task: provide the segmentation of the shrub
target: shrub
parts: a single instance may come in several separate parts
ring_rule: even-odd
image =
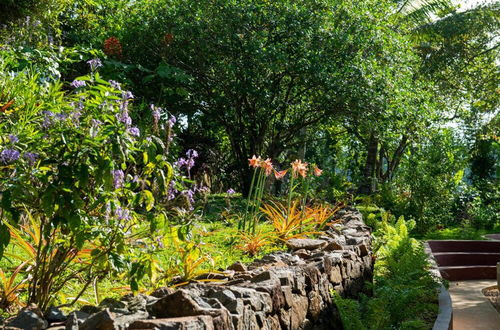
[[[173,171],[166,159],[165,146],[159,139],[145,134],[132,124],[128,108],[133,98],[130,92],[122,91],[117,83],[103,81],[96,70],[100,61],[90,61],[92,75],[80,77],[71,84],[72,92],[65,92],[63,85],[59,82],[40,85],[37,76],[28,71],[14,73],[4,72],[0,78],[2,97],[9,95],[18,111],[0,113],[0,129],[2,138],[0,142],[0,183],[2,224],[0,224],[0,256],[16,227],[21,227],[31,218],[38,237],[30,242],[36,252],[26,275],[30,278],[28,290],[28,302],[38,304],[43,310],[52,303],[57,293],[71,281],[78,279],[85,283],[75,301],[95,278],[110,272],[124,272],[130,267],[130,281],[132,289],[138,290],[138,280],[145,274],[132,271],[141,259],[134,255],[139,239],[154,241],[147,233],[165,220],[164,211],[158,202],[166,198]],[[90,259],[76,265],[72,263],[84,248],[90,248]]]
[[[427,257],[420,243],[408,236],[409,229],[414,226],[413,222],[406,222],[401,218],[393,225],[385,221],[375,235],[376,260],[374,274],[373,297],[362,297],[360,305],[354,302],[346,302],[337,296],[333,296],[340,313],[342,321],[347,328],[368,329],[429,329],[437,313],[437,291],[438,283],[428,270]],[[356,312],[355,307],[364,312],[362,313]],[[350,315],[351,319],[346,318],[345,315]],[[361,321],[364,327],[358,326]],[[358,315],[364,315],[360,319]]]

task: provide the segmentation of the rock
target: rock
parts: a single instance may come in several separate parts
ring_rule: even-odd
[[[171,288],[165,287],[160,287],[152,292],[151,295],[153,297],[157,298],[161,298],[173,293],[175,290]]]
[[[252,278],[251,277],[250,281],[255,283],[257,282],[261,282],[278,278],[273,273],[269,271],[265,271],[258,274]]]
[[[303,259],[309,259],[311,257],[311,253],[308,250],[304,249],[300,249],[293,252],[294,255],[299,257]]]
[[[118,309],[118,310],[122,310],[126,308],[127,306],[127,304],[125,302],[116,300],[117,299],[109,298],[105,298],[98,306],[105,309],[106,307],[112,311]]]
[[[214,329],[223,329],[230,328],[232,323],[231,322],[229,311],[224,307],[216,309],[217,308],[207,308],[203,306],[192,297],[189,294],[187,290],[181,289],[173,293],[160,299],[149,307],[152,316],[159,318],[191,316],[204,315],[210,315],[213,319]]]
[[[289,249],[296,250],[304,249],[308,250],[312,250],[322,248],[326,246],[327,245],[327,241],[318,239],[290,239],[286,241],[286,244]]]
[[[228,270],[232,270],[238,272],[245,272],[247,271],[247,267],[242,263],[239,261],[234,263],[227,268]]]
[[[343,249],[342,245],[336,242],[337,241],[332,241],[327,244],[327,246],[323,249],[326,251],[343,250]]]
[[[43,314],[37,306],[32,304],[20,311],[14,318],[7,321],[6,323],[6,327],[11,327],[26,330],[37,330],[46,329],[48,326],[48,322],[43,318]]]
[[[90,315],[93,314],[100,312],[102,309],[97,306],[89,305],[85,305],[81,307],[80,310],[82,312]]]
[[[148,296],[142,295],[140,294],[135,296],[129,297],[126,301],[127,305],[126,303],[127,308],[130,313],[135,313],[139,311],[146,311],[146,309],[148,302]],[[150,297],[154,299],[149,301],[153,302],[157,300],[157,298]]]
[[[78,311],[74,311],[68,315],[66,322],[66,329],[69,330],[78,330],[80,325],[88,318],[90,317],[90,314],[84,312]]]
[[[229,329],[240,330],[303,329],[325,329],[340,328],[340,318],[332,305],[331,290],[335,290],[344,297],[354,297],[362,290],[364,281],[371,279],[373,263],[370,247],[371,242],[370,229],[364,225],[359,212],[346,208],[338,223],[328,227],[318,239],[290,239],[286,244],[292,252],[274,252],[248,265],[238,262],[231,265],[228,269],[203,275],[198,279],[231,279],[216,283],[190,283],[179,289],[159,288],[150,295],[127,295],[120,301],[110,299],[102,302],[100,307],[88,307],[82,310],[88,311],[93,316],[78,317],[77,313],[71,313],[66,323],[66,329],[75,330],[100,329],[104,330],[119,329],[191,329],[222,330]]]
[[[175,318],[161,319],[157,319],[139,320],[134,322],[130,325],[128,329],[133,330],[165,329],[166,330],[182,329],[189,330],[214,330],[214,326],[211,316],[200,315],[198,316],[181,317]]]
[[[306,317],[308,309],[309,302],[307,297],[299,295],[294,295],[293,299],[292,312],[290,316],[290,329],[300,329],[302,324]]]
[[[241,314],[243,311],[243,301],[236,298],[235,294],[231,291],[227,289],[224,289],[220,291],[211,290],[213,291],[207,295],[210,297],[216,299],[226,308],[233,314]]]
[[[360,255],[358,256],[362,257],[367,256],[369,253],[368,249],[366,245],[367,244],[363,244],[359,245],[359,247]]]
[[[127,315],[117,314],[112,312],[107,308],[102,311],[98,313],[92,315],[79,326],[79,330],[114,330],[127,329],[131,323],[142,319],[146,319],[148,316],[147,312],[140,312],[132,314]]]
[[[231,279],[234,275],[234,271],[227,271],[223,272],[219,272],[221,273],[215,272],[210,272],[202,274],[196,277],[196,280],[224,280]]]
[[[59,308],[54,307],[50,307],[47,311],[44,316],[46,320],[50,323],[62,322],[66,321],[67,317]]]
[[[99,312],[92,315],[79,326],[79,330],[115,330],[115,317],[114,313],[110,312],[109,309],[106,309],[100,312]]]

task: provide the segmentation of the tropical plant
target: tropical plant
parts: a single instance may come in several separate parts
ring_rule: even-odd
[[[256,231],[258,232],[252,233],[240,232],[237,236],[237,241],[241,242],[235,247],[238,249],[251,256],[257,255],[263,248],[272,244],[276,241],[277,237],[274,233],[270,232]]]
[[[314,227],[320,223],[317,221],[324,221],[324,218],[320,218],[317,212],[307,207],[304,209],[300,209],[300,200],[293,200],[289,208],[286,204],[279,202],[273,202],[268,204],[264,204],[261,208],[262,212],[272,224],[275,232],[279,239],[284,240],[301,237],[315,233]]]
[[[126,272],[128,266],[134,264],[134,244],[142,235],[153,242],[148,232],[156,227],[164,211],[156,202],[166,198],[173,171],[166,159],[164,144],[157,138],[148,136],[133,126],[128,107],[134,98],[130,92],[122,91],[118,83],[104,81],[97,71],[101,61],[97,59],[89,61],[91,75],[80,77],[64,88],[61,82],[41,84],[30,71],[7,72],[0,77],[0,88],[23,109],[9,114],[0,112],[0,131],[9,138],[0,140],[0,191],[1,195],[0,256],[10,240],[11,232],[15,241],[36,259],[28,272],[28,302],[37,304],[43,309],[47,308],[69,281],[84,281],[83,286],[74,303],[93,281],[96,273]],[[37,221],[30,220],[35,228],[24,228],[33,238],[28,245],[23,243],[18,228],[28,215]],[[88,248],[91,259],[71,268]],[[21,86],[33,89],[23,91]],[[133,281],[130,286],[137,288]]]
[[[373,297],[362,296],[359,302],[352,300],[344,300],[338,294],[334,294],[334,300],[339,311],[345,329],[424,329],[431,328],[437,314],[438,307],[437,298],[439,282],[430,274],[428,260],[421,244],[408,235],[415,222],[406,222],[401,217],[395,224],[383,222],[375,234],[376,239],[375,250],[376,259],[374,272]]]
[[[23,268],[26,266],[27,262],[23,262],[16,267],[12,273],[8,277],[2,269],[0,269],[0,309],[8,312],[17,308],[23,306],[20,296],[21,291],[27,290],[28,284],[28,277],[18,281],[17,277],[23,272]]]

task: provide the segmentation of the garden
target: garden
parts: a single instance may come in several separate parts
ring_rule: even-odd
[[[500,232],[499,140],[500,78],[498,59],[499,3],[467,7],[448,0],[394,1],[285,0],[22,0],[0,2],[0,326],[28,329],[176,329],[308,329],[431,329],[438,312],[438,291],[442,281],[433,275],[422,242],[429,239],[483,239],[484,234]],[[185,322],[160,324],[154,320],[197,316]],[[195,313],[180,309],[187,303]]]

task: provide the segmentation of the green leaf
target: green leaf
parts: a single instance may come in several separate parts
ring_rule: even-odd
[[[155,203],[155,199],[151,191],[147,190],[143,190],[141,193],[145,204],[146,210],[149,211],[154,207]]]

